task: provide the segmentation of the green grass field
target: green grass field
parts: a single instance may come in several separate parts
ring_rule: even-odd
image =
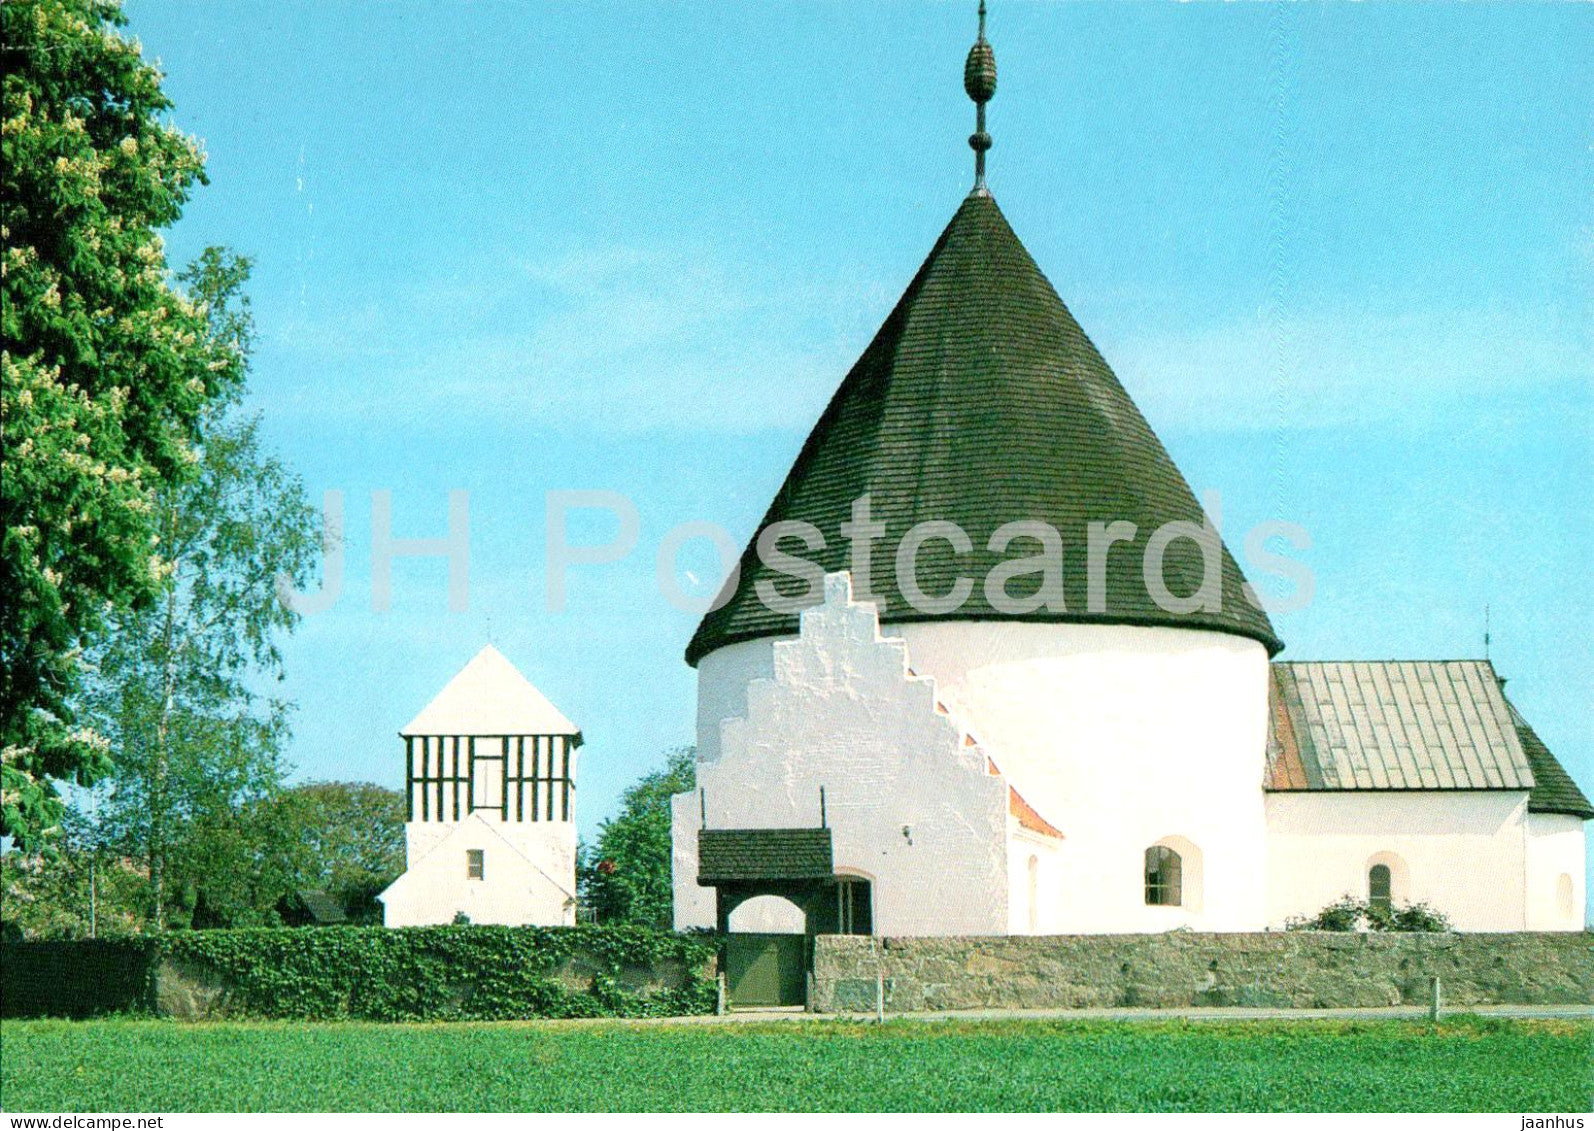
[[[1513,1021],[1459,1017],[1442,1023],[1305,1021],[1273,1022],[920,1021],[646,1025],[622,1022],[406,1025],[273,1023],[184,1025],[162,1021],[6,1022],[0,1029],[0,1105],[8,1112],[479,1110],[515,1111],[792,1110],[1177,1110],[1588,1111],[1594,1026],[1587,1022]]]

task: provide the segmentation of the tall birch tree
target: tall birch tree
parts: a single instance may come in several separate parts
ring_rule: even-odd
[[[235,396],[218,399],[201,420],[195,477],[157,492],[154,508],[162,546],[159,587],[155,601],[115,617],[105,641],[93,651],[91,715],[115,754],[110,793],[104,807],[107,834],[147,860],[153,925],[163,927],[168,910],[198,878],[206,863],[182,852],[201,827],[212,837],[237,819],[241,808],[274,792],[286,771],[282,755],[292,708],[273,691],[283,675],[281,641],[300,619],[279,594],[279,580],[303,587],[322,552],[321,522],[296,476],[262,445],[259,416],[245,414]],[[194,293],[203,296],[215,332],[226,332],[247,353],[252,328],[242,290],[250,264],[213,248],[183,278]],[[182,887],[172,888],[172,864],[186,859]]]

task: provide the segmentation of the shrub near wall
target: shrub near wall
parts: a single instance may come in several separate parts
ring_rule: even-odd
[[[658,1016],[713,1012],[716,995],[713,940],[637,928],[542,928],[451,926],[393,930],[371,927],[224,930],[174,933],[128,949],[129,981],[149,987],[135,1007],[131,994],[107,994],[97,1007],[83,1005],[93,998],[92,959],[85,943],[16,944],[5,947],[7,999],[0,1004],[7,1016],[78,1016],[140,1008],[181,1018],[232,1017],[406,1021]],[[48,961],[59,985],[54,995],[30,970]],[[35,987],[12,1002],[9,990],[13,981]]]

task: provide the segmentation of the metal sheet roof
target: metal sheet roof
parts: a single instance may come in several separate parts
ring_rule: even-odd
[[[1276,662],[1272,667],[1267,787],[1274,790],[1366,790],[1533,789],[1535,775],[1493,668],[1487,661],[1404,661]]]

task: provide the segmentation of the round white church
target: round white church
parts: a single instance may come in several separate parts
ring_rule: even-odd
[[[984,183],[984,105],[996,88],[995,62],[982,31],[964,72],[978,111],[976,184],[813,429],[715,609],[704,617],[686,653],[698,673],[698,789],[673,799],[673,858],[676,926],[906,936],[1273,929],[1349,894],[1383,904],[1429,903],[1462,931],[1577,930],[1584,924],[1584,824],[1594,809],[1507,699],[1488,661],[1292,662],[1181,474],[1114,374],[1015,235]]]

